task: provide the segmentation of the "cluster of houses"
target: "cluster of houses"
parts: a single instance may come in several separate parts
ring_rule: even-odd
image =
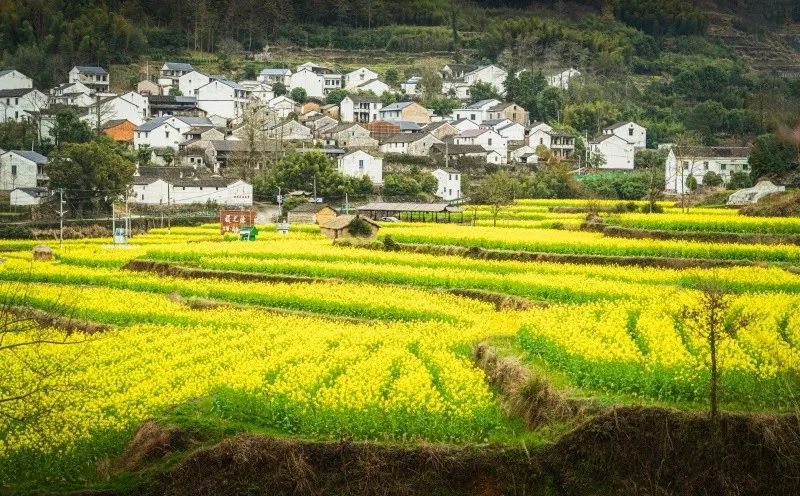
[[[109,73],[101,67],[77,66],[70,69],[67,82],[54,87],[46,94],[34,88],[32,80],[17,70],[0,70],[0,122],[27,120],[36,123],[41,136],[47,137],[59,111],[70,108],[80,120],[137,150],[141,161],[129,200],[149,204],[202,203],[209,201],[230,205],[252,204],[252,186],[233,177],[241,157],[261,157],[257,167],[288,150],[320,150],[336,162],[340,173],[355,177],[367,176],[375,184],[382,185],[384,156],[391,154],[430,157],[445,166],[435,171],[438,183],[437,195],[448,202],[462,197],[459,172],[451,164],[536,164],[542,147],[561,159],[577,158],[602,170],[633,170],[635,151],[646,147],[647,129],[633,121],[623,121],[606,128],[600,136],[588,140],[586,157],[575,157],[576,135],[542,122],[530,122],[528,112],[516,103],[494,98],[470,103],[470,88],[477,83],[489,84],[502,96],[508,73],[497,65],[448,64],[441,69],[442,92],[466,102],[447,116],[440,116],[413,100],[384,104],[383,94],[395,91],[366,66],[343,74],[308,61],[294,68],[263,69],[255,80],[235,81],[195,70],[191,64],[166,62],[155,79],[140,82],[134,91],[121,94],[110,93]],[[0,153],[0,190],[15,191],[17,201],[36,204],[47,192],[46,157],[23,149]],[[667,163],[667,191],[681,192],[683,172],[694,174],[702,184],[702,171],[714,170],[726,178],[731,171],[746,170],[747,150],[695,150],[716,156],[699,156],[692,160],[704,164],[704,170],[689,169],[673,150]],[[548,84],[566,90],[580,72],[569,69],[547,77]],[[420,92],[421,77],[413,76],[400,84],[401,92],[412,97]],[[275,91],[279,83],[284,91],[302,87],[308,97],[301,103]],[[333,90],[346,90],[347,96],[337,104],[327,104],[325,99]]]

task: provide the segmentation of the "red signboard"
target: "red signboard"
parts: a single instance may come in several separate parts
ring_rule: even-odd
[[[254,226],[256,213],[252,210],[223,210],[220,214],[220,230],[221,234],[228,232],[233,232],[238,233],[243,226]]]

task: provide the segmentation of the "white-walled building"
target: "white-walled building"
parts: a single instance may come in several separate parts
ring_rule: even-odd
[[[46,173],[46,168],[48,161],[46,157],[36,152],[27,150],[11,150],[0,155],[0,190],[9,191],[19,188],[33,188],[45,186],[48,180]]]
[[[535,149],[542,145],[549,149],[553,154],[559,157],[564,158],[568,157],[575,150],[575,137],[566,132],[552,129],[553,128],[546,124],[537,126],[529,132],[528,139],[528,145]]]
[[[227,119],[238,119],[243,115],[245,106],[249,97],[249,92],[237,83],[228,80],[212,78],[209,83],[198,88],[196,92],[197,100],[197,106],[209,115],[217,115]]]
[[[371,79],[360,84],[353,88],[353,91],[360,92],[371,92],[378,96],[380,96],[387,92],[391,91],[389,85],[378,79]]]
[[[30,88],[17,88],[0,90],[0,122],[14,121],[18,121],[26,119],[30,117],[29,112],[40,112],[48,106],[48,96],[36,89]]]
[[[4,70],[0,70],[0,90],[28,88],[33,88],[33,82],[31,78],[16,70],[12,69],[6,69]]]
[[[431,148],[434,144],[443,144],[443,142],[430,133],[401,133],[385,139],[380,146],[380,151],[384,153],[405,154],[417,156],[428,156]]]
[[[337,164],[337,170],[344,175],[357,178],[365,176],[369,177],[373,184],[379,185],[383,183],[383,158],[373,156],[362,150],[356,150],[339,158]]]
[[[524,145],[509,152],[509,161],[514,163],[527,164],[534,164],[538,163],[538,156],[535,149],[529,145]]]
[[[703,184],[704,176],[709,172],[713,172],[719,175],[726,184],[730,180],[731,173],[738,172],[750,173],[749,159],[750,147],[719,147],[696,146],[692,147],[672,147],[666,160],[665,169],[665,192],[679,194],[690,191],[685,183],[689,176],[693,176],[699,185]]]
[[[197,90],[201,87],[206,85],[212,80],[211,76],[198,72],[195,69],[184,74],[177,78],[177,87],[182,96],[197,96]]]
[[[383,105],[378,97],[372,96],[349,95],[340,102],[340,117],[343,122],[370,122],[378,120]]]
[[[40,204],[49,196],[48,189],[43,187],[37,187],[33,188],[16,188],[10,192],[10,205],[15,206],[31,206]]]
[[[129,201],[136,203],[153,205],[182,204],[204,204],[208,202],[213,202],[228,206],[252,206],[253,200],[253,190],[252,185],[239,179],[232,179],[215,176],[168,179],[158,177],[136,176],[133,181],[132,190]]]
[[[446,201],[452,201],[461,198],[461,173],[455,169],[439,168],[432,173],[437,180],[437,187],[436,196],[441,198]]]
[[[578,70],[571,68],[546,77],[547,83],[549,86],[554,87],[565,90],[569,88],[570,83],[573,78],[581,76],[581,74]]]
[[[302,88],[305,90],[308,97],[314,97],[321,98],[325,96],[326,84],[326,80],[324,76],[316,73],[309,68],[304,68],[292,74],[288,78],[288,89],[291,90],[295,88]]]
[[[633,170],[635,153],[634,144],[622,138],[615,134],[605,134],[589,143],[589,151],[591,157],[602,156],[602,165],[598,168],[605,169],[628,170]]]
[[[467,130],[478,129],[480,126],[476,122],[466,118],[458,119],[451,124],[459,131],[459,133]]]
[[[476,123],[480,124],[484,121],[489,119],[490,109],[501,103],[500,100],[494,99],[486,99],[471,104],[463,108],[453,110],[453,116],[454,120],[467,119]]]
[[[162,67],[159,74],[158,84],[162,89],[162,94],[167,95],[170,88],[174,86],[177,87],[179,82],[180,77],[194,70],[191,64],[187,63],[166,62]],[[190,95],[183,94],[186,96],[192,96]]]
[[[107,71],[101,67],[97,66],[74,66],[69,72],[68,77],[69,82],[79,82],[96,91],[102,93],[108,93],[110,85],[109,75]]]
[[[362,67],[344,75],[344,88],[349,90],[357,87],[361,84],[371,80],[378,79],[380,75],[366,67]]]
[[[111,97],[100,102],[101,124],[111,120],[128,120],[137,126],[145,124],[149,108],[147,98],[135,92],[129,92],[115,97]]]
[[[642,149],[646,148],[647,140],[647,132],[646,128],[632,121],[622,121],[605,128],[603,132],[606,135],[615,135],[632,144],[638,149]]]
[[[258,81],[272,85],[276,83],[285,84],[288,88],[288,80],[292,73],[291,69],[285,68],[266,68],[261,71],[257,78]]]
[[[525,127],[521,124],[506,118],[502,118],[498,119],[493,119],[485,120],[479,127],[493,130],[508,140],[513,140],[520,141],[525,139]]]
[[[299,107],[297,103],[286,95],[281,95],[270,100],[266,105],[275,112],[277,117],[282,118],[286,118],[288,115],[297,111]]]
[[[421,76],[412,76],[405,81],[400,84],[401,92],[402,92],[408,95],[416,95],[418,92],[418,87],[421,80]]]
[[[210,128],[215,126],[210,119],[203,117],[181,116],[160,116],[152,119],[134,129],[134,148],[138,149],[143,146],[149,146],[150,148],[157,149],[169,147],[177,150],[179,144],[186,140],[184,134],[189,132],[192,128],[205,127]]]
[[[469,130],[465,131],[454,137],[454,144],[461,145],[477,145],[481,146],[485,149],[497,152],[501,158],[499,163],[505,163],[507,160],[507,140],[498,133],[492,129],[480,128],[479,129]]]
[[[274,92],[270,84],[262,82],[250,80],[244,80],[237,83],[250,93],[250,98],[255,99],[265,104],[275,97]]]

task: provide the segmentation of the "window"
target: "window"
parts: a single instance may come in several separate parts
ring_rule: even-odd
[[[689,165],[689,162],[688,161],[684,161],[683,163],[684,169],[687,169]]]
[[[708,161],[704,161],[703,166],[704,166],[704,170],[708,170],[709,168],[709,163]]]
[[[165,137],[168,138],[169,138],[169,131],[165,131]]]
[[[629,136],[633,136],[634,134],[634,130],[631,126],[628,131],[629,131]]]
[[[726,170],[727,168],[727,164],[721,164],[720,167],[721,170]]]
[[[359,160],[359,170],[362,171],[364,170],[364,162],[363,160]]]
[[[540,145],[544,144],[543,143],[543,138],[540,138]]]
[[[742,167],[743,170],[747,170],[749,169],[749,165],[747,164],[743,164]]]
[[[141,200],[144,201],[145,197],[145,196],[143,193],[141,196]]]
[[[15,105],[19,105],[19,98],[15,98]]]
[[[470,114],[470,120],[473,120],[474,122],[475,118],[475,114]]]
[[[13,176],[17,175],[17,165],[12,165],[11,168],[11,175]]]

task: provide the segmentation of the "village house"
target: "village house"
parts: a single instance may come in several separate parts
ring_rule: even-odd
[[[44,109],[48,106],[48,96],[36,89],[30,88],[17,88],[15,89],[4,89],[0,90],[0,122],[17,121],[26,120],[30,118],[32,112],[38,112]]]
[[[336,210],[324,203],[303,203],[294,208],[287,213],[287,219],[290,224],[317,224],[322,225],[336,218],[338,214]]]
[[[177,150],[179,144],[185,140],[184,134],[196,127],[204,127],[208,128],[215,127],[210,119],[203,117],[181,116],[162,116],[150,120],[139,126],[134,129],[134,148],[139,149],[143,146],[147,146],[152,149],[169,148]]]
[[[165,177],[146,175],[138,175],[134,177],[130,195],[128,199],[133,203],[153,205],[177,205],[214,203],[227,206],[252,206],[253,200],[253,192],[252,185],[240,179],[222,177],[203,174],[196,174],[189,177]]]
[[[327,139],[335,141],[336,146],[343,148],[374,148],[378,147],[378,141],[370,136],[370,131],[356,123],[341,123],[325,132],[324,135]]]
[[[465,131],[454,137],[454,144],[461,145],[479,145],[488,150],[495,151],[501,158],[500,163],[507,163],[507,140],[500,135],[495,131],[491,129],[480,128],[478,129]]]
[[[629,170],[633,170],[634,166],[634,144],[622,138],[615,134],[605,134],[589,142],[589,152],[592,159],[599,156],[599,169]]]
[[[201,87],[206,85],[211,81],[212,77],[208,75],[199,72],[195,70],[191,70],[177,78],[177,88],[181,95],[186,96],[197,96],[197,90]]]
[[[306,67],[297,71],[288,77],[288,89],[300,88],[304,89],[308,97],[316,97],[321,98],[326,95],[326,79],[324,75],[313,71],[311,68]]]
[[[549,149],[554,155],[560,158],[566,158],[574,152],[575,146],[575,137],[566,132],[558,130],[554,130],[547,124],[537,126],[537,127],[529,132],[528,141],[528,145],[535,149],[542,145]]]
[[[32,206],[41,204],[44,200],[50,196],[47,188],[41,187],[35,187],[33,188],[16,188],[10,192],[9,198],[11,206]]]
[[[340,112],[341,120],[345,122],[359,122],[364,123],[378,120],[383,105],[378,97],[374,96],[349,95],[340,102]]]
[[[477,83],[486,83],[493,87],[497,93],[502,95],[505,91],[505,81],[507,77],[507,72],[503,69],[495,65],[489,65],[476,68],[469,72],[464,73],[462,77],[451,80],[443,80],[442,92],[463,100],[470,98],[470,87]]]
[[[277,149],[277,142],[273,140],[266,140],[256,143],[257,148],[252,150],[247,142],[239,139],[203,139],[201,140],[182,143],[180,147],[183,157],[183,163],[194,167],[202,165],[216,173],[231,167],[236,160],[254,153],[256,162],[253,166],[257,170],[262,168],[266,163],[266,157],[269,152]]]
[[[431,148],[435,144],[442,144],[443,142],[430,133],[401,133],[385,139],[380,146],[380,151],[384,153],[403,154],[418,156],[428,156]]]
[[[478,101],[460,109],[455,109],[453,112],[453,118],[457,121],[463,119],[467,119],[477,124],[481,124],[484,121],[490,119],[489,115],[490,109],[495,107],[501,103],[498,99],[487,99]]]
[[[250,98],[257,100],[265,104],[275,97],[275,95],[271,85],[262,82],[250,80],[244,80],[237,83],[249,93]]]
[[[459,133],[467,130],[478,129],[480,126],[475,122],[466,118],[461,119],[457,119],[450,124],[457,129]]]
[[[509,151],[509,161],[513,163],[526,164],[533,164],[538,163],[538,156],[535,148],[529,145],[524,145]]]
[[[411,76],[400,84],[401,92],[408,95],[412,96],[417,95],[418,91],[418,86],[421,80],[421,76]]]
[[[155,82],[148,80],[141,80],[136,86],[136,92],[144,96],[161,95],[161,88]]]
[[[547,76],[546,81],[549,86],[564,90],[568,90],[572,79],[581,76],[581,73],[577,70],[573,68],[570,68],[557,73]]]
[[[197,98],[193,96],[152,95],[147,97],[149,105],[149,117],[155,117],[176,115],[206,116],[207,112],[197,107]]]
[[[33,88],[33,80],[24,74],[14,69],[6,69],[4,70],[0,70],[0,90],[18,89],[27,88]]]
[[[404,120],[414,122],[423,125],[427,124],[431,122],[431,112],[416,102],[398,102],[384,107],[379,110],[379,118],[382,120],[392,121],[393,120]]]
[[[95,91],[77,80],[71,83],[63,83],[56,86],[50,90],[50,103],[60,105],[72,105],[80,107],[84,107],[89,106],[95,103],[95,98],[92,96]]]
[[[110,97],[99,101],[100,121],[113,120],[125,119],[130,121],[137,125],[141,125],[147,120],[147,116],[149,109],[149,103],[147,98],[132,91],[122,95]],[[96,108],[91,111],[96,112]]]
[[[665,192],[675,194],[682,194],[689,191],[686,182],[689,176],[693,176],[699,185],[703,184],[704,176],[709,172],[713,172],[720,176],[726,184],[730,180],[731,173],[740,172],[750,173],[749,159],[750,147],[726,147],[692,146],[690,147],[671,147],[665,166]]]
[[[311,141],[313,138],[312,130],[299,122],[294,120],[288,120],[266,129],[266,137],[278,140],[293,141]]]
[[[19,188],[28,188],[45,187],[49,179],[46,174],[46,167],[48,162],[48,158],[34,151],[26,150],[10,150],[0,155],[0,190],[5,191],[9,191]]]
[[[353,88],[353,91],[360,92],[369,92],[373,93],[378,96],[380,96],[387,92],[391,91],[389,85],[378,79],[371,79],[360,84]]]
[[[171,87],[178,87],[180,77],[194,70],[191,64],[186,63],[166,62],[160,70],[158,81],[158,85],[162,88],[162,94],[168,94]]]
[[[362,150],[356,150],[338,158],[337,167],[338,172],[350,177],[360,178],[365,176],[369,178],[373,184],[379,185],[383,184],[383,159],[372,155]]]
[[[371,137],[382,143],[384,140],[401,132],[400,126],[392,122],[377,120],[376,121],[372,121],[363,125],[363,127],[370,131]]]
[[[261,71],[257,78],[257,80],[270,85],[278,83],[288,86],[289,81],[292,71],[287,68],[266,68]]]
[[[353,90],[363,83],[380,78],[379,74],[365,67],[361,67],[344,75],[344,88],[347,90]]]
[[[97,92],[101,93],[105,93],[109,92],[110,83],[109,79],[109,75],[107,71],[101,67],[95,66],[75,66],[68,72],[68,82],[79,82]]]
[[[459,81],[463,80],[464,76],[478,68],[478,65],[468,64],[460,64],[454,63],[445,65],[440,72],[441,76],[444,81]]]
[[[399,126],[401,133],[417,133],[422,132],[422,126],[414,122],[401,120],[392,120],[390,122]]]
[[[435,144],[431,147],[430,156],[436,161],[440,163],[461,164],[468,163],[473,165],[480,164],[499,164],[504,163],[503,160],[497,152],[493,150],[488,150],[479,145],[460,145],[447,142],[448,143]]]
[[[431,173],[437,179],[437,185],[436,196],[446,201],[453,201],[461,198],[461,173],[457,170],[449,168],[438,168]]]
[[[332,220],[320,225],[320,230],[322,234],[333,240],[353,237],[350,233],[350,226],[353,221],[358,219],[364,222],[369,228],[371,232],[369,236],[365,236],[371,238],[375,236],[380,228],[379,224],[371,219],[358,215],[340,215]]]
[[[279,118],[287,118],[291,114],[297,112],[298,108],[298,104],[286,95],[281,95],[270,100],[267,104],[268,107],[274,111]]]
[[[198,88],[196,92],[197,100],[197,106],[205,111],[210,115],[217,115],[227,119],[236,120],[240,119],[244,112],[245,106],[249,97],[249,92],[243,87],[232,81],[221,79],[212,78],[209,83]]]
[[[310,128],[315,136],[321,136],[339,124],[339,121],[326,115],[318,114],[306,120],[305,125]]]
[[[621,121],[603,129],[603,135],[615,135],[632,144],[635,148],[640,149],[646,148],[646,144],[647,132],[646,128],[632,121]]]
[[[118,119],[116,120],[110,120],[103,124],[103,132],[115,141],[133,145],[135,124],[129,120],[125,119]]]
[[[340,106],[336,104],[327,104],[322,106],[320,110],[324,115],[332,118],[338,120],[340,119]]]
[[[525,127],[518,123],[506,118],[499,119],[489,119],[480,124],[479,128],[492,129],[508,140],[520,141],[525,139]]]
[[[436,122],[433,122],[421,128],[423,132],[429,132],[439,139],[444,141],[447,138],[458,135],[461,131],[455,127],[448,121],[440,121]]]
[[[313,97],[309,97],[305,102],[300,105],[300,115],[308,113],[312,111],[316,112],[320,112],[323,102],[322,98]]]
[[[502,102],[488,109],[488,119],[508,119],[523,126],[527,126],[529,122],[529,114],[525,109],[513,102]]]

